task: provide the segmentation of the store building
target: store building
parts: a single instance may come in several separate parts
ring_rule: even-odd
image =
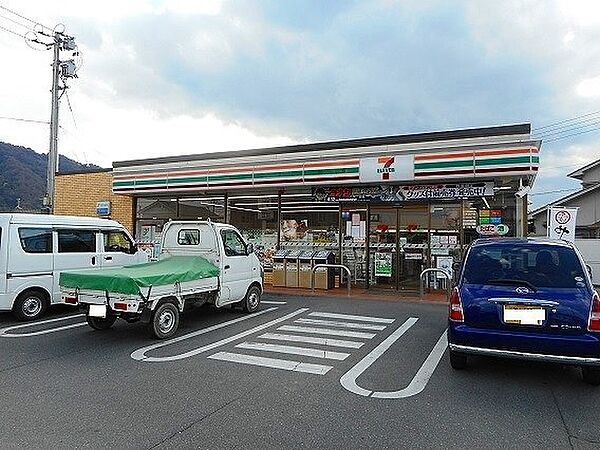
[[[481,235],[525,236],[527,227],[526,192],[533,183],[538,169],[540,142],[530,139],[530,124],[514,125],[339,141],[261,149],[114,162],[112,173],[112,199],[131,198],[134,233],[140,244],[150,246],[159,241],[163,225],[170,219],[209,219],[235,224],[257,250],[269,272],[275,250],[331,251],[336,262],[347,265],[352,273],[352,282],[371,288],[418,290],[419,275],[425,267],[448,266],[450,261],[460,259],[465,245]]]

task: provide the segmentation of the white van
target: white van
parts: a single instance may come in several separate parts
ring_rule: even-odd
[[[123,226],[115,221],[97,218],[45,215],[0,213],[0,311],[12,311],[19,320],[33,320],[42,316],[50,304],[62,302],[58,281],[60,271],[113,266],[121,266],[146,262],[148,257],[145,252],[138,251],[131,236]]]

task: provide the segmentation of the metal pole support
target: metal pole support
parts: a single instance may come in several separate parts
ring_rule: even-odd
[[[315,291],[314,281],[316,269],[321,268],[337,268],[344,269],[347,274],[347,295],[350,296],[351,290],[351,274],[350,270],[347,266],[339,264],[318,264],[313,266],[311,274],[311,288],[313,295]]]
[[[447,302],[450,298],[451,286],[451,276],[446,270],[438,268],[429,268],[422,271],[420,275],[420,300],[423,300],[424,290],[423,281],[424,283],[424,275],[434,272],[438,273],[442,273],[448,281],[447,286]]]

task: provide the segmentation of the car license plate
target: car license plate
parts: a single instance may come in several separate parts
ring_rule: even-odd
[[[504,322],[509,324],[524,325],[530,325],[541,326],[546,319],[546,311],[544,308],[536,306],[520,305],[504,305],[503,312],[504,318]]]
[[[96,317],[105,318],[107,309],[106,305],[90,305],[88,315],[91,317]]]

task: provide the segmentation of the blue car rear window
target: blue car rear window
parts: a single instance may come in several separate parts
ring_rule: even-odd
[[[531,285],[535,287],[568,288],[585,287],[584,269],[573,249],[566,247],[536,244],[495,244],[474,246],[469,253],[463,274],[463,282],[470,284],[510,284],[510,281],[522,281],[526,285]]]

